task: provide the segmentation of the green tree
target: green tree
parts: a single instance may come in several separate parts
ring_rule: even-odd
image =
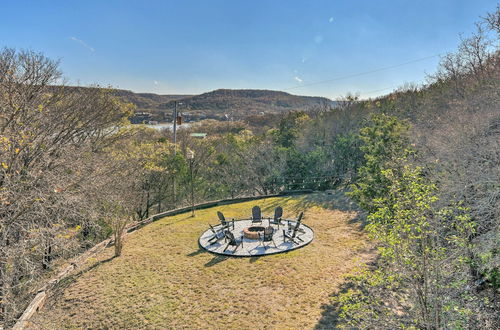
[[[94,165],[105,147],[119,138],[111,128],[120,126],[128,116],[130,108],[111,96],[109,91],[99,88],[72,88],[59,85],[61,76],[57,63],[34,51],[17,51],[13,49],[2,49],[0,53],[0,327],[8,328],[24,308],[44,271],[50,267],[55,256],[66,257],[79,251],[78,235],[73,234],[86,223],[93,222],[96,218],[83,190],[92,191],[95,187],[89,177],[93,173]]]
[[[287,148],[293,147],[301,131],[305,126],[306,123],[310,121],[310,117],[306,113],[297,111],[298,112],[291,112],[284,116],[280,121],[277,128],[273,132],[274,139],[277,145]]]
[[[410,127],[408,123],[393,116],[381,113],[372,115],[367,126],[360,129],[359,136],[363,143],[360,149],[364,154],[364,165],[359,168],[358,177],[356,181],[352,186],[352,191],[350,194],[358,203],[361,207],[370,212],[376,211],[385,201],[385,197],[388,193],[390,182],[383,173],[383,170],[397,167],[397,160],[406,154],[410,153],[408,133]]]
[[[465,209],[457,205],[441,208],[437,205],[437,187],[424,176],[422,168],[413,166],[402,158],[400,170],[396,171],[389,169],[380,171],[388,183],[384,202],[379,203],[380,207],[368,216],[368,224],[367,229],[371,237],[380,243],[379,250],[381,258],[378,271],[374,273],[366,272],[356,278],[357,283],[364,282],[364,290],[352,291],[340,296],[341,308],[346,324],[357,325],[362,327],[377,326],[377,320],[360,320],[355,312],[359,307],[365,314],[392,313],[397,310],[404,311],[405,317],[394,315],[393,320],[400,319],[398,327],[407,326],[423,329],[462,328],[469,324],[472,312],[467,296],[463,294],[462,284],[468,281],[467,260],[468,239],[475,229],[475,225]],[[381,299],[394,304],[390,312],[380,303]],[[361,296],[357,304],[352,297]],[[358,303],[371,300],[370,304]],[[365,294],[376,296],[363,298]],[[380,286],[388,289],[382,292]]]
[[[349,132],[344,134],[340,134],[336,136],[332,144],[327,150],[332,163],[324,165],[331,165],[331,169],[326,168],[326,171],[336,175],[340,179],[349,182],[356,179],[359,167],[364,163],[363,153],[360,148],[362,142],[359,135],[354,132]]]
[[[411,305],[411,313],[418,326],[427,329],[436,329],[462,325],[463,318],[468,312],[458,300],[454,300],[458,292],[452,293],[463,278],[456,270],[464,270],[466,265],[463,261],[469,237],[474,230],[474,224],[465,210],[459,207],[439,209],[436,205],[438,199],[436,186],[423,175],[422,168],[404,164],[401,175],[391,170],[381,171],[390,183],[388,198],[393,204],[383,206],[369,216],[368,230],[373,238],[382,243],[380,250],[382,256],[390,262],[392,270],[397,272],[408,289],[408,295]]]

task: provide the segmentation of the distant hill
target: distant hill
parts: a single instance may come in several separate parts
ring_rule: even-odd
[[[131,103],[135,105],[137,111],[150,112],[154,114],[160,111],[164,112],[166,110],[160,108],[160,105],[167,103],[174,100],[186,98],[193,95],[160,95],[152,93],[136,93],[129,90],[111,89],[111,94],[121,99],[122,101]],[[64,89],[75,92],[86,89],[100,88],[102,87],[96,87],[68,86],[64,86]],[[49,87],[53,89],[60,88],[61,86],[54,85]]]
[[[133,103],[137,107],[137,111],[156,112],[162,109],[160,105],[176,100],[192,96],[190,95],[162,95],[151,93],[136,93],[129,90],[121,90],[117,89],[113,90],[112,94],[122,99],[123,101]]]
[[[262,112],[280,112],[294,110],[303,110],[331,103],[329,99],[321,97],[299,96],[279,91],[265,90],[240,90],[220,89],[214,91],[194,96],[183,98],[181,102],[189,109],[194,110],[229,112],[234,111],[249,113]],[[172,101],[162,105],[165,108],[171,108],[173,103]]]
[[[186,116],[188,120],[196,120],[209,118],[218,119],[223,119],[227,117],[240,119],[250,115],[260,114],[279,113],[297,110],[306,110],[314,108],[333,105],[332,101],[326,98],[322,97],[299,96],[279,91],[265,90],[240,90],[221,89],[198,95],[159,95],[151,93],[135,93],[131,91],[123,90],[116,90],[112,93],[121,98],[123,101],[130,102],[136,105],[138,111],[144,111],[152,113],[156,120],[170,120],[174,106],[174,100],[183,103],[179,108]]]

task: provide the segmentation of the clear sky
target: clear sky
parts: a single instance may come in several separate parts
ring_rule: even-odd
[[[296,94],[325,96],[334,99],[349,92],[358,92],[364,97],[383,94],[407,82],[423,82],[426,74],[435,72],[439,58],[435,55],[456,50],[461,33],[467,35],[473,31],[475,21],[488,12],[494,11],[497,0],[394,0],[390,1],[292,0],[137,0],[50,0],[0,0],[0,48],[7,47],[30,49],[41,52],[54,59],[60,59],[62,71],[71,84],[85,85],[94,83],[142,92],[151,92],[163,94],[196,94],[220,88],[245,88],[283,90]],[[389,69],[343,79],[338,78],[406,63],[414,60],[419,61]],[[327,80],[333,81],[315,84]]]

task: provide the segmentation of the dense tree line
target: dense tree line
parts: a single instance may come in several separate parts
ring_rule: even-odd
[[[24,308],[28,288],[38,280],[40,274],[49,268],[56,257],[67,257],[76,243],[75,236],[88,235],[92,224],[88,221],[95,216],[91,210],[94,199],[85,197],[92,194],[95,162],[101,157],[101,151],[114,141],[115,137],[109,128],[118,124],[126,115],[127,109],[98,89],[90,89],[82,93],[69,93],[62,87],[49,91],[46,87],[59,81],[60,77],[56,62],[47,59],[43,55],[28,51],[17,52],[6,48],[0,54],[0,204],[0,317],[8,323]]]
[[[350,194],[368,213],[366,229],[379,245],[380,256],[375,269],[364,269],[353,275],[335,300],[339,315],[338,328],[407,328],[430,329],[450,328],[495,329],[500,326],[498,292],[500,286],[499,267],[500,182],[499,77],[499,33],[500,13],[499,8],[479,23],[475,34],[462,40],[457,52],[444,56],[436,74],[430,77],[428,85],[419,87],[411,86],[371,102],[378,109],[359,133],[364,160]]]

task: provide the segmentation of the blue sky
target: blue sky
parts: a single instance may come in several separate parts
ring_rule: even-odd
[[[0,47],[24,48],[42,52],[53,59],[60,59],[62,71],[71,84],[89,85],[93,83],[136,91],[166,94],[196,94],[220,88],[247,88],[284,90],[294,94],[327,96],[334,99],[349,92],[359,92],[363,98],[386,93],[393,88],[408,82],[423,82],[426,74],[435,72],[439,57],[427,57],[455,50],[459,42],[460,33],[467,35],[473,31],[475,20],[496,8],[496,1],[473,0],[395,1],[238,0],[160,1],[151,0],[133,1],[121,0],[49,1],[1,0],[2,16],[0,23]],[[427,58],[407,65],[350,78],[315,84],[314,83],[397,65],[422,58]]]

